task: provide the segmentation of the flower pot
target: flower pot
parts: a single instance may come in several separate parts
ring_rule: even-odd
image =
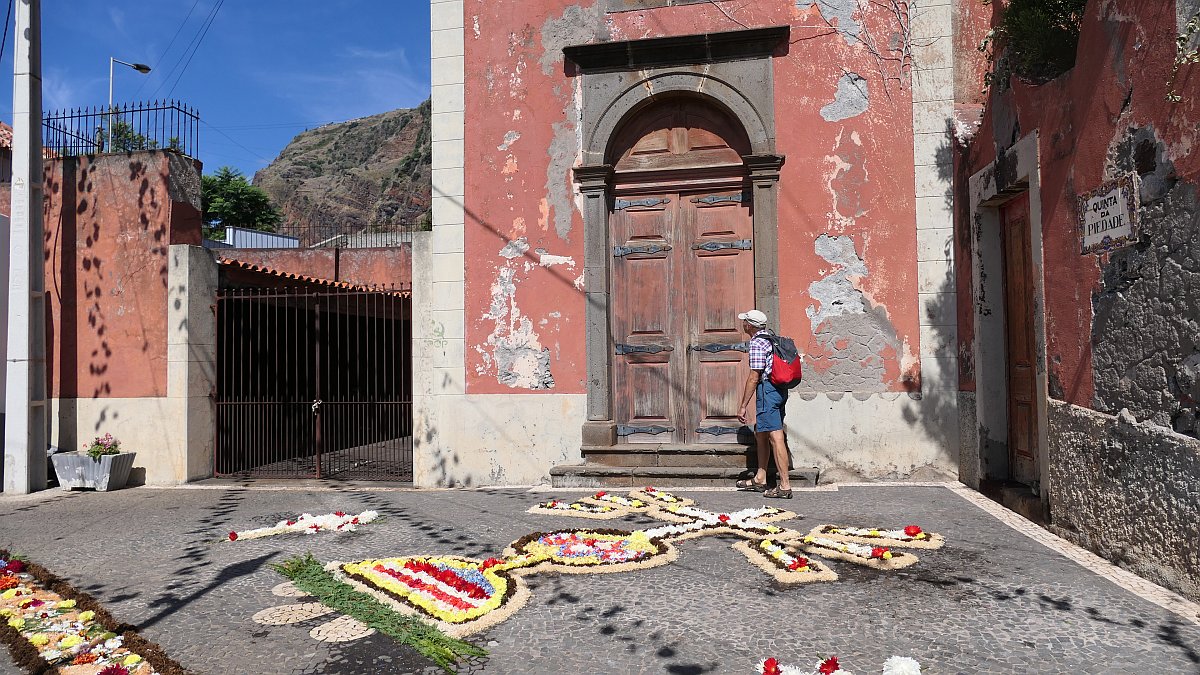
[[[53,454],[51,458],[60,487],[66,490],[77,488],[90,488],[99,491],[110,491],[124,487],[128,479],[136,454],[132,452],[124,452],[113,455],[104,455],[95,460],[85,453],[72,452]]]

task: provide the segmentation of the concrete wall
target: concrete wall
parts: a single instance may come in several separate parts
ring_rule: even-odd
[[[211,307],[215,301],[216,264],[200,244],[200,168],[195,161],[170,152],[146,151],[46,160],[45,195],[48,372],[51,396],[50,444],[64,451],[76,451],[95,436],[110,432],[122,441],[122,449],[137,452],[132,481],[162,484],[183,482],[211,474],[212,430],[211,374],[215,353],[215,327]]]
[[[949,132],[954,100],[951,2],[939,0],[912,3],[908,44],[912,79],[870,54],[903,33],[885,8],[867,3],[766,0],[730,8],[712,3],[614,3],[607,0],[515,2],[432,0],[434,226],[427,259],[414,248],[414,270],[429,266],[428,302],[415,292],[416,329],[431,371],[424,410],[426,439],[418,438],[418,465],[428,455],[481,467],[471,480],[478,482],[525,482],[542,478],[560,458],[577,458],[582,407],[576,414],[573,400],[587,392],[582,201],[569,170],[582,162],[583,80],[563,58],[563,46],[789,25],[792,43],[771,59],[776,152],[788,156],[779,185],[778,280],[783,332],[794,336],[809,355],[808,401],[791,407],[804,460],[859,476],[907,476],[920,467],[952,472],[958,457],[956,311],[950,199],[951,167]],[[468,399],[490,412],[477,434],[455,441],[437,434]],[[503,371],[513,349],[538,353],[549,377],[522,378]],[[562,429],[545,437],[531,430],[552,410]],[[528,467],[499,477],[480,458],[499,453],[498,465]],[[500,449],[480,437],[505,439]],[[820,413],[821,424],[804,416]]]
[[[222,258],[260,265],[278,271],[367,286],[387,286],[408,287],[412,282],[412,245],[405,245],[387,248],[319,249],[217,249],[216,254]]]
[[[1056,401],[1050,405],[1052,490],[1050,497],[1054,532],[1105,557],[1156,583],[1175,589],[1193,600],[1200,600],[1200,538],[1197,534],[1200,512],[1200,440],[1174,433],[1150,422],[1139,422],[1126,410],[1114,416]]]

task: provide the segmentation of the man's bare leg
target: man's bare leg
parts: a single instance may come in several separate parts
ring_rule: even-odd
[[[785,433],[783,429],[755,435],[769,436],[778,473],[777,489],[784,491],[790,491],[789,460]],[[760,452],[760,463],[765,460]]]
[[[772,446],[771,436],[772,432],[756,432],[755,433],[757,462],[757,470],[753,478],[753,482],[765,485],[767,480],[767,469]]]

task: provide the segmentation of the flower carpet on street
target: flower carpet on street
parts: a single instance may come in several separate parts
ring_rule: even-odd
[[[759,665],[758,673],[762,675],[853,675],[852,672],[842,667],[835,655],[821,660],[814,668],[810,669],[795,666],[779,664],[775,658],[764,659]],[[886,660],[883,666],[882,675],[921,675],[921,666],[916,660],[909,657],[893,656]]]
[[[360,525],[368,524],[378,518],[378,512],[368,510],[356,515],[343,512],[321,515],[302,514],[294,519],[282,520],[274,526],[238,531],[231,531],[228,535],[229,541],[240,541],[292,533],[312,534],[325,531],[354,531]]]
[[[309,631],[313,638],[332,642],[358,639],[378,630],[414,647],[447,668],[458,656],[479,653],[460,639],[502,622],[525,605],[531,595],[523,577],[546,572],[577,574],[627,572],[669,564],[680,556],[673,543],[704,536],[729,535],[742,538],[733,547],[782,585],[836,581],[839,577],[825,559],[845,561],[885,572],[918,563],[916,555],[892,549],[909,548],[937,549],[945,543],[942,537],[912,525],[896,529],[820,525],[807,532],[780,527],[776,522],[798,518],[798,514],[768,506],[718,513],[697,507],[693,501],[651,487],[621,495],[601,491],[571,503],[554,499],[531,507],[529,513],[609,520],[633,514],[644,514],[664,524],[635,530],[601,529],[567,529],[533,533],[514,541],[499,556],[481,560],[450,555],[412,555],[323,564],[309,556],[275,567],[292,581],[275,588],[278,595],[316,600],[269,608],[254,615],[254,621],[269,625],[292,624],[331,614],[336,618]],[[429,651],[414,642],[410,634],[420,624],[435,631],[421,634]]]
[[[118,623],[88,595],[81,593],[42,567],[16,558],[6,551],[0,551],[0,634],[18,665],[32,673],[55,672],[83,675],[172,675],[185,672],[178,664],[165,656],[158,647]]]

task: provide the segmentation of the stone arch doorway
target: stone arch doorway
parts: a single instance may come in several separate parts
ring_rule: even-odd
[[[633,167],[615,166],[633,145],[621,144],[622,133],[637,123],[650,125],[659,104],[682,97],[700,101],[741,130],[745,143],[725,139],[724,146],[741,154],[741,186],[749,185],[749,203],[742,201],[752,217],[754,305],[776,316],[778,296],[776,241],[777,237],[778,184],[784,157],[775,153],[774,96],[772,58],[779,49],[787,50],[787,26],[715,34],[654,38],[617,43],[597,43],[564,48],[569,68],[580,77],[580,131],[582,163],[571,170],[583,199],[585,263],[584,288],[586,299],[587,417],[581,433],[584,448],[610,446],[630,438],[618,437],[613,394],[615,345],[610,318],[611,263],[616,242],[611,241],[610,217],[618,212],[616,199],[634,200],[637,191],[632,188]],[[646,160],[652,148],[645,145],[633,155]]]
[[[608,224],[612,252],[607,265],[610,280],[609,321],[613,344],[608,366],[612,377],[612,411],[618,443],[737,443],[737,409],[747,350],[736,314],[754,305],[754,239],[748,176],[743,158],[751,149],[746,133],[735,117],[700,96],[663,96],[631,112],[614,133],[606,155],[613,172]]]

